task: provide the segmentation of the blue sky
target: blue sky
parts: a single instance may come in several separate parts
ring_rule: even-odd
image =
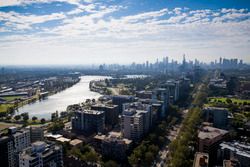
[[[209,62],[222,57],[243,59],[246,62],[250,62],[250,2],[246,0],[157,0],[40,0],[0,0],[0,64],[88,64],[111,63],[124,63],[152,61],[165,56],[180,60],[185,52],[187,59],[193,59],[197,58],[205,62]]]

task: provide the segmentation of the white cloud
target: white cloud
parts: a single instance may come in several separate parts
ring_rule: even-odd
[[[0,32],[6,31],[6,27],[11,27],[16,27],[16,31],[26,29],[32,29],[32,24],[41,23],[51,20],[62,19],[62,24],[51,28],[43,28],[37,33],[30,35],[26,35],[6,36],[0,40],[0,48],[8,48],[6,45],[13,47],[26,47],[26,45],[31,43],[34,48],[42,47],[49,51],[45,54],[58,54],[62,55],[70,50],[74,49],[74,54],[92,54],[99,58],[102,55],[117,54],[140,55],[154,54],[158,55],[165,54],[166,50],[174,55],[181,54],[186,51],[197,56],[202,53],[206,54],[207,56],[217,54],[223,54],[227,53],[233,56],[234,51],[240,48],[239,54],[243,56],[249,53],[250,19],[250,13],[245,9],[197,10],[178,8],[172,10],[164,9],[156,11],[142,12],[137,14],[119,17],[112,17],[114,12],[119,12],[119,10],[124,9],[122,6],[105,6],[98,4],[88,4],[84,6],[79,5],[73,10],[69,12],[38,16],[34,15],[23,15],[13,12],[6,13],[0,12],[0,20],[5,22],[6,26],[0,29]],[[85,11],[86,15],[77,15]],[[54,35],[52,36],[46,36],[45,34]],[[210,51],[215,53],[206,53]]]

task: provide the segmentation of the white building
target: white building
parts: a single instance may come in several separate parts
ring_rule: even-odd
[[[46,143],[41,141],[37,141],[32,144],[32,146],[25,149],[19,154],[19,167],[45,167],[43,166],[50,167],[63,167],[62,148],[59,146],[55,145],[52,143]]]
[[[17,128],[15,127],[10,127],[9,129],[9,133],[13,136],[14,142],[15,151],[18,152],[22,151],[23,149],[28,147],[30,144],[31,143],[30,138],[30,131],[29,129],[25,129],[17,130]]]
[[[139,102],[134,102],[136,103],[130,103],[124,104],[123,108],[122,121],[121,119],[122,133],[124,138],[126,138],[137,141],[141,139],[143,135],[147,133],[152,125],[152,116],[151,105],[143,104]]]

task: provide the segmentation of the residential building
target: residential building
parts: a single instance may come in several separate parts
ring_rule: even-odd
[[[209,155],[209,164],[212,165],[215,163],[217,156],[216,158],[217,149],[219,148],[219,144],[223,142],[226,138],[227,140],[228,132],[228,131],[212,127],[208,126],[204,126],[203,129],[202,127],[198,133],[198,151],[201,152],[208,153]]]
[[[1,136],[0,139],[0,161],[1,165],[0,166],[7,167],[14,167],[16,166],[15,155],[14,141],[12,137],[10,136]]]
[[[94,133],[102,133],[104,129],[105,123],[105,115],[104,111],[88,110],[77,110],[79,111],[75,111],[71,121],[72,125],[72,130],[81,133],[89,134]]]
[[[161,114],[161,117],[164,117],[167,113],[167,109],[169,105],[169,98],[170,100],[169,91],[165,88],[158,88],[153,91],[152,100],[156,101],[154,102],[161,101],[163,102],[163,110]]]
[[[104,111],[105,117],[105,125],[108,125],[113,126],[117,124],[118,124],[118,118],[119,114],[118,105],[109,104],[105,103],[106,104],[96,103],[98,104],[91,105],[91,109],[94,110],[100,111]]]
[[[128,103],[136,101],[136,98],[134,96],[120,95],[118,96],[113,96],[112,98],[112,102],[114,105],[118,105],[119,114],[120,113],[122,113],[123,105],[124,103]]]
[[[137,141],[141,139],[143,135],[147,133],[151,127],[152,125],[152,114],[151,105],[143,104],[139,102],[135,102],[133,103],[128,103],[124,104],[123,109],[122,117],[121,122],[122,133],[124,138],[126,138]]]
[[[237,159],[242,167],[249,167],[250,165],[250,144],[248,143],[230,142],[224,142],[220,144],[220,147],[218,151],[218,158],[221,159],[228,160]]]
[[[26,129],[17,130],[17,128],[15,127],[11,127],[10,126],[9,131],[14,140],[15,150],[16,152],[20,152],[21,151],[29,146],[31,142],[30,139],[30,130]]]
[[[36,141],[43,141],[44,139],[44,132],[43,127],[39,126],[30,126],[29,129],[30,129],[30,133],[31,141],[32,143]]]
[[[31,144],[33,145],[23,150],[19,155],[19,167],[63,167],[63,159],[62,155],[63,155],[61,147],[52,143],[46,143],[42,141],[38,141]]]
[[[143,99],[151,99],[152,97],[152,91],[148,91],[142,90],[144,91],[136,91],[136,97]]]
[[[224,108],[214,107],[207,107],[203,109],[204,115],[206,121],[209,122],[213,123],[213,126],[217,128],[223,129],[227,129],[228,123],[228,116],[229,114],[228,109]]]
[[[115,159],[121,161],[126,160],[128,150],[131,148],[132,142],[133,141],[122,137],[121,133],[113,132],[111,132],[107,135],[97,135],[94,137],[97,142],[99,142],[99,144],[101,148],[101,152],[103,156],[108,157],[112,157],[110,158]]]
[[[175,80],[168,80],[167,82],[161,85],[162,88],[166,88],[169,92],[169,95],[172,100],[172,102],[176,102],[179,98],[179,92],[180,86],[180,82]]]

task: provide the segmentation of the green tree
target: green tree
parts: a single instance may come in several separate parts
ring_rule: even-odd
[[[14,119],[17,121],[21,119],[21,116],[20,115],[16,115],[15,117],[14,115]]]
[[[154,154],[151,152],[146,152],[145,155],[145,162],[147,166],[151,166],[153,161],[154,161]]]
[[[41,124],[44,124],[46,122],[45,118],[43,118],[40,120]]]
[[[36,121],[38,118],[35,116],[33,116],[32,119],[32,121]]]
[[[103,166],[106,167],[118,167],[119,166],[115,161],[111,160],[110,160],[106,162],[105,162]]]

